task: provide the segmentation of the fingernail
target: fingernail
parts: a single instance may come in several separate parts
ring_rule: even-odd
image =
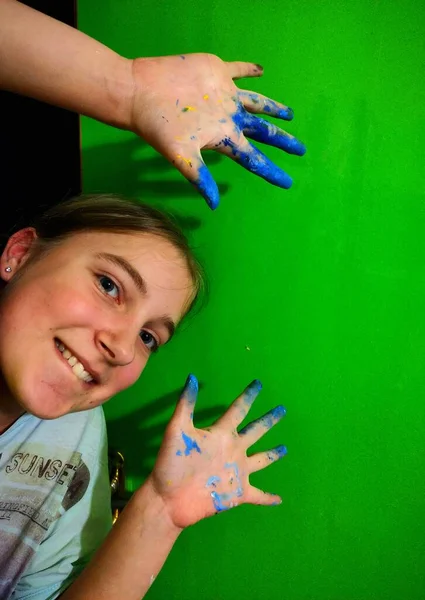
[[[259,64],[255,64],[256,68],[261,71],[264,71],[264,67],[263,66]]]

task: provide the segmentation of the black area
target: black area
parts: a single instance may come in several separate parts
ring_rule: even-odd
[[[2,91],[0,95],[1,194],[0,244],[3,244],[8,234],[20,227],[27,225],[33,216],[42,210],[66,198],[81,192],[80,124],[77,114],[28,98]],[[24,3],[72,26],[76,26],[76,0],[29,0]]]

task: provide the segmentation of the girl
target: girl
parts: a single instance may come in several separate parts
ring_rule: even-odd
[[[41,216],[34,224],[13,234],[7,242],[0,260],[0,503],[0,598],[44,600],[60,597],[66,600],[93,599],[139,600],[145,594],[182,530],[203,518],[244,503],[271,505],[281,500],[249,485],[249,475],[285,455],[284,446],[248,457],[247,449],[284,416],[284,409],[279,406],[241,430],[237,430],[262,386],[254,380],[210,429],[196,429],[193,424],[193,412],[198,390],[196,377],[190,375],[166,432],[153,472],[134,495],[110,533],[110,506],[105,427],[101,404],[137,380],[152,353],[169,341],[179,323],[192,307],[202,288],[202,273],[182,233],[170,219],[153,208],[111,197],[88,197],[62,203]]]

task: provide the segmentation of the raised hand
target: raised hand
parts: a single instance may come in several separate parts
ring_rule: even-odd
[[[202,158],[201,149],[212,149],[225,154],[253,173],[282,188],[290,188],[293,179],[260,152],[247,138],[280,148],[290,154],[303,155],[306,147],[291,135],[264,119],[253,115],[257,113],[286,120],[293,119],[293,111],[286,106],[259,94],[237,88],[233,80],[244,77],[257,77],[262,75],[263,69],[259,65],[242,62],[225,62],[215,55],[205,54],[187,54],[187,55],[152,58],[138,58],[133,61],[134,88],[131,119],[131,129],[143,138],[170,161],[199,191],[213,210],[219,204],[219,194],[217,186]]]
[[[245,503],[265,505],[273,505],[281,502],[280,497],[260,490],[250,485],[249,474],[266,467],[286,455],[286,447],[279,446],[271,450],[247,456],[247,449],[258,440],[285,415],[285,409],[279,405],[238,432],[237,428],[244,419],[261,389],[260,381],[253,381],[214,425],[206,429],[195,429],[193,422],[193,413],[198,391],[198,382],[192,374],[188,379],[173,416],[166,430],[164,438],[151,478],[156,493],[160,495],[174,526],[182,528],[191,525],[203,518]]]

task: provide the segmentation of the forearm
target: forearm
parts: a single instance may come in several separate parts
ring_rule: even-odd
[[[129,122],[133,87],[132,62],[120,56],[105,46],[81,32],[41,13],[15,0],[0,0],[0,88],[32,97],[85,115],[122,128],[129,128]]]
[[[148,480],[145,485],[136,492],[91,562],[81,575],[61,597],[61,600],[86,600],[91,597],[100,600],[140,600],[148,590],[153,580],[161,569],[181,530],[174,526]]]

